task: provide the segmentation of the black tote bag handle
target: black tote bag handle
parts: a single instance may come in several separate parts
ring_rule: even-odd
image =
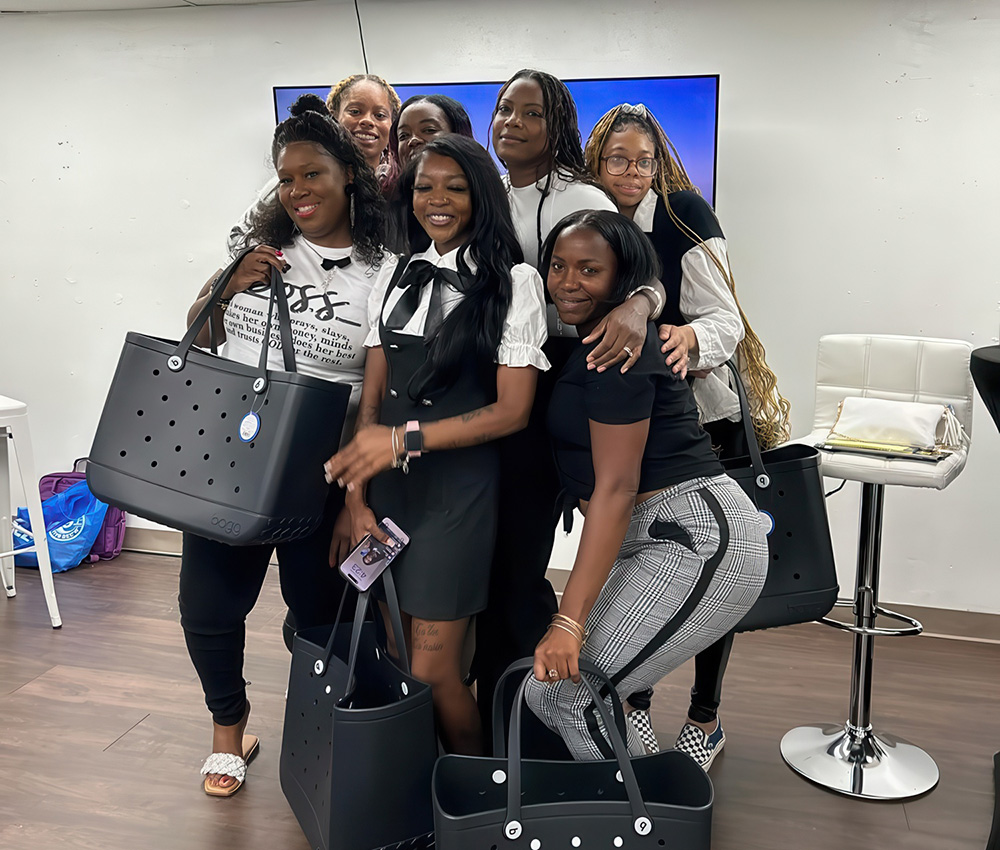
[[[732,375],[739,398],[742,422],[751,465],[754,471],[754,480],[755,492],[757,493],[770,487],[771,479],[764,464],[759,446],[752,425],[752,420],[748,400],[744,386],[735,363],[730,359],[724,365],[728,367]]]
[[[608,711],[607,705],[586,675],[581,675],[581,682],[589,691],[613,747],[621,779],[626,791],[632,815],[633,829],[641,836],[648,835],[652,829],[652,822],[645,807],[625,742],[616,725],[619,721],[624,724],[624,713],[619,696],[605,673],[591,663],[581,660],[579,666],[581,673],[593,676],[609,687],[614,716]],[[520,732],[525,690],[532,673],[528,672],[518,688],[512,711],[508,744],[507,809],[503,830],[508,839],[515,840],[522,834],[521,813],[521,783]],[[516,665],[533,663],[533,659],[524,659]]]
[[[504,721],[506,717],[503,706],[503,687],[508,678],[519,672],[532,669],[534,662],[532,656],[513,661],[499,678],[494,686],[493,716],[493,748],[494,756],[498,758],[505,758],[507,754],[507,732]],[[615,719],[623,739],[627,738],[624,711],[620,717],[616,714]],[[513,704],[513,710],[517,709],[518,704],[515,700]]]
[[[277,301],[284,370],[288,372],[296,372],[294,352],[290,327],[290,314],[283,280],[277,269],[271,266],[269,306],[259,365],[260,376],[254,385],[255,392],[262,393],[267,387],[266,367],[274,305]],[[240,262],[253,248],[243,249],[222,273],[214,284],[208,299],[194,319],[166,363],[174,373],[183,369],[188,354],[198,334],[206,323],[211,321],[214,309]],[[213,352],[215,348],[214,332],[211,339]]]
[[[386,568],[379,577],[386,592],[386,604],[389,610],[390,618],[401,668],[409,676],[410,669],[397,594],[390,570]],[[344,699],[354,690],[354,678],[364,616],[364,608],[371,602],[370,590],[359,594],[352,631],[351,643],[349,652],[347,686]],[[332,651],[335,628],[328,644],[328,659]],[[377,605],[372,605],[373,613],[378,609]]]
[[[390,569],[385,569],[379,578],[385,590],[393,634],[397,636],[396,645],[400,667],[407,675],[411,675],[398,598]],[[347,686],[344,696],[349,695],[354,687],[354,675],[360,644],[360,638],[366,610],[371,603],[371,590],[358,593],[353,622],[348,659],[348,669]],[[314,673],[318,676],[323,676],[327,672],[334,654],[336,637],[349,587],[345,586],[336,617],[322,659],[317,660],[314,665]],[[382,614],[376,605],[372,605],[373,613]]]

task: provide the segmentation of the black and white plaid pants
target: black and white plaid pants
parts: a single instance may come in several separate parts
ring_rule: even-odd
[[[612,679],[621,698],[653,687],[659,680],[733,628],[758,597],[766,576],[768,553],[765,533],[756,507],[735,482],[726,475],[693,479],[673,486],[635,506],[626,536],[609,576],[585,624],[589,636],[580,656],[604,670]],[[545,724],[560,734],[575,759],[610,758],[610,749],[586,690],[567,679],[551,685],[531,679],[527,691],[527,703]],[[644,749],[628,723],[630,753],[641,754]]]

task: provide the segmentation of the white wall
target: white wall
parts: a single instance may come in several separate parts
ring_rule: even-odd
[[[995,143],[1000,129],[1000,4],[994,0],[843,0],[835,4],[815,0],[628,2],[507,0],[502,16],[485,4],[420,1],[361,2],[370,68],[394,81],[502,79],[521,66],[537,66],[566,77],[719,73],[721,77],[718,211],[726,229],[741,297],[791,401],[796,433],[810,430],[815,344],[823,332],[870,331],[960,337],[982,346],[997,341],[1000,307],[994,229],[1000,182]],[[338,1],[264,6],[0,17],[0,246],[4,260],[0,322],[1,392],[30,402],[39,470],[63,468],[77,455],[86,455],[125,330],[177,335],[196,289],[218,264],[224,235],[266,176],[266,152],[273,123],[270,86],[329,82],[363,67],[352,5]],[[884,595],[885,600],[1000,613],[1000,582],[993,525],[1000,439],[980,403],[972,452],[966,472],[945,492],[892,489],[886,496]],[[858,485],[851,485],[829,503],[844,586],[852,586]]]

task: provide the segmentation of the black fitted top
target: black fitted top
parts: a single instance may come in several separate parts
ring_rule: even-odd
[[[587,500],[592,497],[595,481],[589,426],[590,420],[606,424],[629,424],[649,418],[649,431],[642,459],[639,492],[649,492],[698,477],[721,474],[723,469],[712,450],[710,436],[699,427],[696,403],[688,383],[673,376],[665,364],[653,322],[647,328],[647,338],[638,362],[623,376],[616,365],[600,373],[586,368],[586,357],[596,344],[577,346],[561,371],[555,384],[547,417],[549,431],[552,436],[560,478],[569,496]]]

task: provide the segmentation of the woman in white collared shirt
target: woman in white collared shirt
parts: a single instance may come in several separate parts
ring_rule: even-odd
[[[633,220],[649,238],[661,262],[666,304],[658,322],[667,364],[677,374],[693,373],[693,388],[701,422],[722,458],[746,455],[738,397],[724,377],[714,370],[735,355],[748,385],[755,431],[762,448],[770,448],[788,437],[788,404],[777,391],[775,377],[764,360],[764,349],[737,303],[728,261],[725,236],[712,209],[692,183],[659,123],[644,105],[621,104],[604,115],[594,127],[584,152],[588,169],[615,199],[622,214]],[[707,770],[726,740],[717,716],[722,681],[732,644],[731,632],[696,656],[696,673],[689,714],[675,745],[693,757]],[[641,729],[648,720],[648,695],[637,694],[629,700],[637,710],[629,718]],[[655,741],[651,728],[642,730],[648,741]]]
[[[483,751],[477,704],[462,680],[461,655],[470,617],[485,608],[496,528],[499,468],[496,440],[526,426],[539,373],[550,365],[541,349],[547,337],[541,276],[521,256],[501,179],[487,152],[472,139],[448,134],[432,141],[413,157],[400,182],[400,198],[406,205],[407,237],[412,257],[384,266],[369,301],[369,347],[356,438],[326,464],[329,477],[345,486],[357,538],[375,528],[376,520],[389,516],[410,538],[409,546],[391,564],[411,645],[413,675],[431,684],[443,742],[448,751],[473,754]]]

